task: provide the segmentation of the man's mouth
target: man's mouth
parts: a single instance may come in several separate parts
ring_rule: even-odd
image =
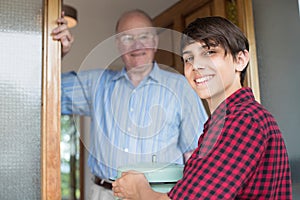
[[[138,50],[136,51],[134,51],[129,54],[133,57],[143,56],[146,55],[146,52]]]

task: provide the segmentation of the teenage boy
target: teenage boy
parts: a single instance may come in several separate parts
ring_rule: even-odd
[[[121,178],[116,180],[113,184],[113,189],[115,196],[127,199],[258,199],[292,199],[290,170],[286,148],[280,130],[273,116],[255,100],[250,88],[243,88],[242,85],[249,60],[249,43],[239,28],[224,18],[218,17],[208,17],[197,19],[188,26],[183,33],[182,42],[182,52],[185,75],[191,86],[202,99],[206,99],[212,114],[206,123],[204,129],[204,134],[200,136],[198,148],[193,153],[184,168],[183,178],[166,194],[154,192],[150,187],[144,175],[132,171],[123,173]]]

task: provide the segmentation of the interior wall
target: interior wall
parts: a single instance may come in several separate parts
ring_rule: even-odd
[[[261,101],[264,106],[275,116],[283,134],[286,143],[292,170],[292,175],[294,190],[294,199],[300,198],[300,147],[299,143],[300,139],[299,129],[300,119],[300,108],[299,104],[300,94],[299,90],[300,82],[300,66],[299,68],[300,58],[299,50],[300,42],[300,21],[298,0],[289,0],[285,1],[281,0],[253,0],[253,6],[256,41],[260,85]]]

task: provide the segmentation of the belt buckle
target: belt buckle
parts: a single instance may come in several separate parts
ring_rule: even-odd
[[[102,179],[96,176],[94,178],[94,183],[99,186],[102,187],[107,188],[105,189],[110,189],[110,190],[112,189],[112,185],[113,181],[106,179]]]

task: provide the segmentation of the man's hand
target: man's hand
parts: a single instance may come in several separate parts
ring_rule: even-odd
[[[58,27],[57,27],[54,29],[53,29],[51,34],[54,40],[57,40],[61,42],[62,48],[62,56],[66,55],[70,50],[73,42],[74,42],[74,38],[68,28],[66,19],[64,19],[64,12],[62,12],[62,17],[57,19]]]

